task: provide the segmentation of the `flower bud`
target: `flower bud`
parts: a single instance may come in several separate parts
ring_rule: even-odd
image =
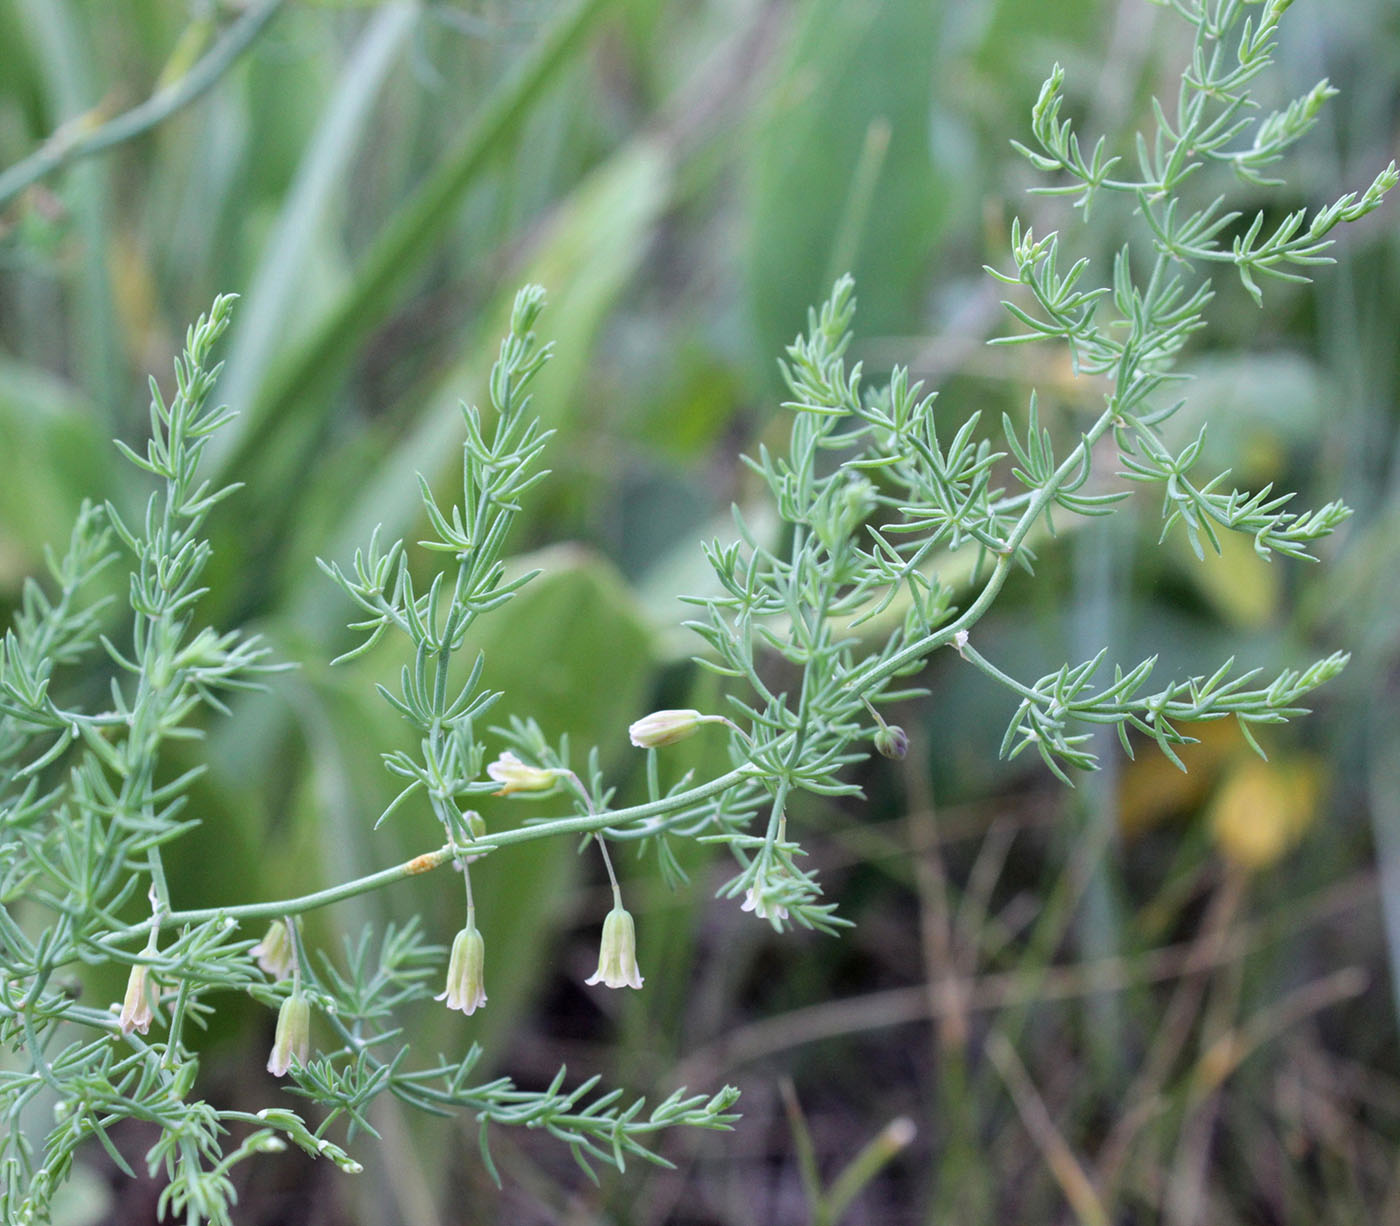
[[[250,948],[249,953],[255,957],[260,968],[276,981],[286,977],[291,973],[294,960],[294,951],[289,932],[284,921],[274,919],[261,941]]]
[[[630,987],[640,989],[644,982],[637,965],[635,950],[635,927],[631,914],[620,906],[615,906],[604,919],[598,968],[594,975],[585,981],[589,986],[601,983],[611,988]]]
[[[467,845],[483,838],[487,831],[487,822],[476,810],[469,810],[460,814],[461,824],[460,828],[464,829],[469,841]],[[482,858],[480,854],[464,854],[459,852],[451,862],[454,870],[460,872],[464,871],[465,867]]]
[[[641,748],[654,748],[673,744],[690,736],[704,723],[725,722],[721,716],[707,716],[694,709],[669,709],[654,712],[631,724],[628,731],[631,744]]]
[[[505,750],[495,762],[488,764],[487,773],[491,779],[503,786],[494,794],[501,796],[508,796],[517,792],[536,792],[545,791],[553,787],[557,779],[567,773],[556,768],[542,768],[529,765],[523,762],[512,752]]]
[[[309,1052],[310,1005],[306,998],[298,992],[282,1001],[279,1012],[274,1042],[267,1066],[267,1071],[277,1077],[285,1076],[294,1061],[304,1064]]]
[[[877,750],[882,756],[892,759],[903,759],[907,754],[909,742],[908,737],[904,730],[899,725],[882,725],[875,734],[874,743]]]
[[[469,923],[454,939],[450,958],[445,990],[434,999],[445,1000],[449,1009],[457,1009],[468,1015],[486,1003],[487,997],[484,988],[484,940],[474,924]]]
[[[150,980],[149,967],[140,963],[131,969],[119,1020],[120,1030],[127,1036],[134,1030],[146,1035],[154,1016],[154,1009],[158,1000],[156,985]]]

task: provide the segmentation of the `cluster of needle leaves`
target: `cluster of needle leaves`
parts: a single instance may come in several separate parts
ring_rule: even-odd
[[[1180,525],[1199,555],[1225,532],[1247,533],[1262,556],[1307,557],[1349,514],[1340,503],[1296,513],[1283,493],[1232,489],[1227,474],[1194,475],[1202,437],[1173,452],[1162,428],[1182,404],[1177,359],[1205,321],[1213,267],[1227,265],[1257,302],[1267,279],[1298,280],[1324,259],[1331,230],[1371,212],[1400,178],[1392,164],[1365,190],[1267,227],[1230,209],[1228,188],[1189,203],[1216,172],[1255,184],[1310,127],[1332,90],[1325,82],[1275,113],[1258,114],[1249,87],[1268,63],[1285,1],[1172,0],[1195,39],[1175,103],[1154,103],[1153,125],[1125,156],[1082,141],[1064,112],[1063,71],[1045,81],[1024,155],[1053,180],[1039,191],[1072,196],[1081,226],[1106,194],[1126,198],[1140,225],[1101,285],[1060,236],[1013,226],[1007,308],[1022,329],[1003,343],[1061,341],[1103,400],[1090,425],[1058,441],[1032,395],[1024,427],[1003,419],[1004,451],[973,414],[940,431],[933,399],[901,369],[873,389],[847,358],[855,297],[845,278],[785,355],[792,434],[783,455],[762,448],[750,463],[771,496],[778,529],[759,532],[736,510],[737,540],[706,546],[716,585],[690,597],[703,666],[724,678],[727,709],[693,715],[727,727],[729,768],[709,779],[666,778],[666,736],[646,742],[645,800],[619,808],[594,751],[576,772],[567,743],[549,744],[533,721],[482,727],[492,702],[470,631],[531,577],[507,577],[505,543],[550,438],[529,410],[529,385],[550,354],[534,337],[543,291],[522,290],[490,381],[488,412],[466,407],[461,499],[446,507],[422,484],[429,537],[419,543],[441,567],[416,584],[406,544],[373,538],[348,567],[324,565],[358,610],[355,656],[397,636],[409,647],[399,687],[382,695],[415,731],[418,750],[384,755],[402,788],[385,813],[426,800],[446,840],[414,861],[299,898],[222,908],[176,909],[161,854],[198,819],[185,808],[196,770],[170,775],[167,743],[195,735],[194,714],[271,667],[258,640],[198,625],[208,512],[235,487],[212,489],[198,477],[201,452],[228,414],[207,404],[217,372],[209,357],[233,306],[225,297],[190,330],[169,405],[152,383],[151,438],[144,454],[121,448],[157,485],[140,519],[130,523],[112,507],[84,507],[47,587],[33,582],[0,648],[0,1038],[11,1053],[0,1072],[0,1213],[7,1222],[42,1222],[80,1147],[94,1140],[129,1171],[108,1132],[128,1118],[159,1126],[145,1165],[164,1182],[161,1212],[188,1222],[230,1223],[236,1163],[290,1143],[356,1171],[346,1145],[368,1130],[367,1106],[385,1092],[430,1114],[468,1114],[478,1122],[486,1166],[491,1124],[544,1128],[569,1147],[584,1169],[653,1155],[648,1140],[668,1126],[727,1127],[736,1092],[670,1097],[650,1110],[590,1081],[568,1089],[564,1071],[542,1092],[471,1079],[482,1052],[418,1063],[404,1012],[439,983],[444,953],[413,919],[350,939],[339,957],[305,949],[295,917],[443,865],[493,872],[492,852],[511,844],[556,836],[650,843],[675,877],[674,839],[701,839],[727,847],[737,866],[719,892],[780,930],[794,924],[831,932],[843,923],[802,861],[800,795],[852,795],[847,768],[874,747],[898,757],[906,741],[880,710],[919,691],[910,679],[944,646],[1011,692],[1017,703],[1001,753],[1035,750],[1061,779],[1097,764],[1086,747],[1094,724],[1115,726],[1127,753],[1145,735],[1172,760],[1190,722],[1235,717],[1243,731],[1299,715],[1305,696],[1345,666],[1340,654],[1264,681],[1225,662],[1214,674],[1151,685],[1155,660],[1106,669],[1104,654],[1025,683],[981,653],[974,632],[1014,568],[1030,571],[1055,518],[1106,515],[1139,486],[1160,495],[1165,533]],[[293,996],[315,1010],[321,1046],[287,1061],[298,1103],[249,1112],[222,1108],[198,1096],[199,1032],[218,995],[232,991],[282,1010]],[[490,832],[470,806],[483,793],[516,789],[556,798],[563,812]],[[254,942],[270,920],[286,925],[293,971],[258,969]],[[64,679],[105,660],[108,691],[80,707],[59,701]],[[84,1000],[91,967],[129,970],[126,1002]],[[103,608],[104,570],[121,556],[131,572],[123,609]],[[681,712],[665,714],[680,735],[695,728]]]

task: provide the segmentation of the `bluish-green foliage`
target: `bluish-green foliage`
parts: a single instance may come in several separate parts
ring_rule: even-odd
[[[641,637],[590,571],[588,600],[540,604],[554,623],[597,607],[606,624],[581,630],[616,694],[591,694],[564,718],[554,662],[510,626],[548,576],[511,558],[522,534],[539,529],[554,481],[585,484],[586,446],[541,389],[581,386],[576,364],[598,316],[589,294],[563,298],[554,348],[542,288],[528,284],[509,305],[481,402],[427,418],[387,466],[353,456],[314,500],[299,479],[332,411],[331,387],[463,198],[606,6],[567,5],[481,112],[276,364],[269,322],[288,319],[291,282],[268,266],[257,286],[260,329],[234,341],[240,363],[222,383],[214,349],[240,307],[225,295],[188,331],[170,396],[152,379],[148,441],[116,447],[154,489],[134,509],[122,486],[92,492],[46,582],[29,581],[0,650],[0,1036],[15,1055],[0,1071],[4,1220],[43,1221],[83,1145],[100,1144],[123,1171],[132,1166],[110,1134],[130,1119],[159,1126],[144,1158],[171,1219],[233,1223],[237,1164],[292,1144],[356,1173],[385,1103],[472,1121],[491,1176],[496,1128],[544,1129],[588,1174],[659,1157],[656,1134],[673,1127],[727,1129],[737,1120],[733,1086],[645,1100],[561,1069],[541,1090],[495,1075],[481,1043],[446,1058],[424,1003],[444,979],[449,1010],[493,1010],[491,950],[512,940],[513,914],[541,934],[563,869],[540,857],[518,877],[510,855],[578,842],[601,849],[612,895],[594,987],[640,987],[637,926],[622,901],[649,869],[680,889],[709,850],[729,857],[716,891],[781,933],[795,926],[837,936],[850,924],[811,866],[812,813],[863,799],[857,773],[872,750],[899,761],[912,744],[891,713],[919,700],[932,656],[957,657],[1010,697],[1002,758],[1034,752],[1067,785],[1103,765],[1107,730],[1127,756],[1152,741],[1174,766],[1205,724],[1230,719],[1260,756],[1259,729],[1304,715],[1307,696],[1346,666],[1344,651],[1271,672],[1224,661],[1162,680],[1159,656],[1119,661],[1106,648],[1024,682],[983,621],[1040,574],[1057,536],[1125,511],[1144,487],[1160,505],[1163,542],[1181,531],[1197,559],[1241,534],[1259,559],[1309,559],[1352,513],[1339,500],[1302,512],[1270,484],[1246,491],[1209,464],[1206,426],[1173,438],[1192,393],[1181,359],[1208,331],[1220,272],[1260,306],[1270,282],[1298,283],[1327,259],[1334,229],[1369,215],[1400,179],[1393,163],[1363,189],[1280,215],[1235,203],[1238,189],[1280,188],[1283,155],[1316,125],[1334,91],[1325,81],[1269,111],[1254,100],[1288,3],[1173,2],[1193,41],[1179,89],[1135,138],[1079,136],[1059,65],[1042,86],[1022,153],[1040,178],[1033,193],[1069,198],[1051,233],[1013,220],[1008,261],[991,270],[1013,322],[1002,346],[1063,345],[1085,411],[1072,421],[1035,389],[990,432],[981,413],[945,403],[903,365],[872,381],[855,351],[856,284],[842,275],[782,359],[784,429],[758,442],[744,472],[759,490],[679,585],[695,637],[696,704],[643,716],[643,658],[609,671]],[[358,684],[383,700],[373,734],[337,754],[332,717],[307,722],[325,787],[382,769],[394,789],[363,823],[400,839],[369,868],[318,860],[318,876],[291,878],[286,855],[231,886],[244,893],[178,905],[168,863],[198,840],[206,775],[271,763],[295,688],[248,694],[297,664],[321,687]],[[601,169],[535,272],[629,244],[617,217],[653,222],[678,170],[661,140]],[[0,201],[175,114],[232,68],[281,5],[266,2],[227,27],[155,108],[48,146],[0,177]],[[270,1069],[294,1096],[258,1111],[219,1103],[198,1079],[206,1032],[230,997],[279,1018]],[[874,191],[887,130],[871,124],[861,137],[861,175],[839,203],[837,253],[854,255],[867,215],[897,207]],[[908,1137],[900,1127],[824,1194],[809,1152],[802,1177],[819,1220],[833,1220]],[[388,7],[364,31],[366,68],[382,72],[410,28]],[[632,779],[601,713],[611,696],[644,753]],[[236,694],[259,731],[233,751],[215,741]],[[1012,1046],[988,1046],[1019,1107],[1026,1101]],[[268,635],[234,628],[243,605],[280,609]],[[1127,231],[1109,263],[1089,222],[1108,214]],[[341,497],[356,504],[327,542],[308,539]],[[249,579],[218,568],[220,532],[255,572]],[[449,489],[434,463],[448,438],[463,459]],[[529,992],[534,966],[515,946],[511,993]],[[888,45],[904,26],[871,13],[871,45]],[[466,900],[420,902],[456,871]],[[318,652],[348,607],[347,650]],[[648,993],[686,967],[645,964]],[[326,166],[297,189],[325,204]],[[1065,1194],[1083,1217],[1102,1212],[1072,1184]],[[936,195],[926,177],[904,187],[925,205]],[[350,682],[328,680],[324,656],[349,667]],[[454,946],[430,925],[453,914]],[[328,134],[327,166],[350,157]],[[792,55],[835,56],[819,39]],[[345,81],[347,114],[368,103]],[[295,212],[278,240],[292,259]],[[213,407],[228,386],[249,403]]]

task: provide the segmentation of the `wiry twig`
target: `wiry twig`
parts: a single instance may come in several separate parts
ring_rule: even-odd
[[[130,110],[94,127],[95,116],[92,112],[70,119],[29,155],[0,173],[0,208],[33,183],[74,162],[106,150],[144,134],[201,97],[213,87],[251,45],[287,0],[263,0],[243,13],[204,56],[182,76]]]

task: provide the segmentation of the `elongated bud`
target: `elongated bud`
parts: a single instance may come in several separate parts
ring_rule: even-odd
[[[672,744],[691,736],[704,723],[729,723],[723,716],[705,715],[695,709],[668,709],[654,712],[631,724],[628,731],[631,744],[641,748],[654,748]]]
[[[309,1052],[310,1005],[306,998],[298,992],[282,1001],[279,1012],[274,1043],[267,1065],[267,1071],[277,1077],[285,1076],[294,1062],[305,1063]]]
[[[604,920],[598,968],[594,975],[585,981],[589,986],[601,983],[610,988],[630,987],[640,989],[644,983],[636,961],[635,944],[635,928],[632,916],[627,910],[615,905]]]
[[[484,940],[474,924],[469,923],[454,939],[450,958],[445,990],[434,999],[445,1000],[449,1009],[455,1009],[469,1015],[486,1003],[487,997],[484,988]]]
[[[875,747],[880,754],[891,759],[902,759],[906,756],[909,744],[908,737],[904,730],[899,725],[884,725],[876,733],[874,739]]]
[[[134,1030],[146,1035],[154,1017],[157,995],[155,984],[151,981],[148,966],[139,964],[132,967],[129,977],[119,1021],[121,1032],[128,1035]]]
[[[275,980],[286,978],[291,972],[294,960],[294,950],[286,924],[281,920],[273,920],[262,940],[249,950],[263,971]]]
[[[505,750],[495,762],[487,765],[487,774],[493,780],[502,785],[495,795],[508,796],[518,792],[536,792],[545,791],[553,787],[558,779],[568,773],[557,768],[542,768],[529,765],[520,760],[514,753]]]

